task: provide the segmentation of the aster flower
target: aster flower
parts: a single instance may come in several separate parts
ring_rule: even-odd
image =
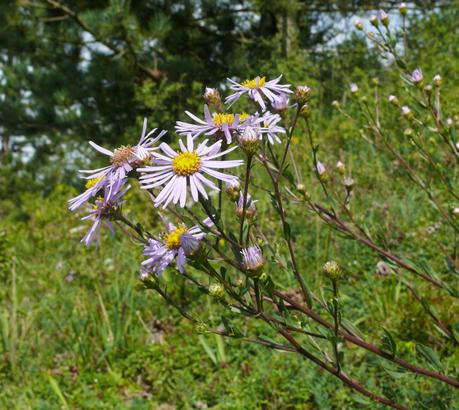
[[[186,205],[188,186],[194,201],[198,200],[199,194],[207,199],[208,197],[205,187],[218,191],[219,188],[203,174],[207,174],[226,183],[236,178],[235,177],[215,170],[240,166],[244,162],[240,160],[220,160],[216,159],[233,151],[237,146],[221,152],[222,141],[220,140],[208,147],[207,144],[208,140],[204,140],[195,150],[192,134],[187,134],[187,146],[179,139],[180,152],[175,152],[166,142],[160,145],[163,155],[153,151],[152,155],[155,157],[155,165],[143,168],[138,168],[138,172],[144,172],[140,179],[143,189],[150,189],[165,185],[164,187],[155,199],[155,207],[164,203],[163,209],[172,201],[176,205],[179,201],[181,208]]]
[[[224,135],[228,144],[232,143],[232,135],[236,132],[241,120],[240,116],[237,114],[234,115],[229,113],[213,113],[211,116],[208,106],[204,104],[204,114],[205,120],[200,119],[200,118],[188,111],[184,111],[188,116],[196,122],[196,124],[178,121],[175,128],[178,134],[183,135],[190,133],[195,138],[202,134],[208,135],[208,136],[217,134]]]
[[[265,77],[260,77],[258,76],[253,79],[244,81],[243,83],[238,83],[235,81],[228,78],[231,84],[230,88],[236,92],[225,99],[225,103],[229,107],[242,96],[246,94],[253,100],[259,104],[264,112],[266,109],[266,104],[264,98],[267,98],[271,104],[280,99],[280,97],[292,92],[289,84],[278,84],[283,75],[280,75],[279,77],[273,80],[267,81]]]
[[[116,211],[126,202],[124,201],[120,201],[121,197],[130,189],[130,185],[124,186],[126,180],[119,180],[114,182],[111,190],[105,190],[104,197],[98,198],[87,216],[83,217],[82,220],[92,220],[93,224],[90,229],[80,242],[82,242],[89,246],[95,238],[97,246],[100,238],[100,230],[104,221],[113,235],[114,233],[113,223],[111,223],[111,219]]]
[[[266,135],[270,144],[274,144],[274,142],[280,143],[281,141],[277,134],[281,133],[282,135],[286,132],[284,128],[277,124],[282,120],[280,114],[273,114],[269,112],[265,112],[262,116],[255,115],[251,122],[260,125],[260,136]]]
[[[242,258],[242,264],[243,268],[249,271],[254,272],[260,272],[263,267],[265,263],[265,260],[262,253],[261,248],[257,245],[241,250]]]
[[[90,199],[98,194],[105,187],[107,183],[107,179],[104,177],[100,177],[98,178],[94,178],[87,181],[85,185],[86,189],[84,192],[68,201],[70,211],[75,211]]]
[[[186,258],[194,254],[198,249],[205,234],[197,224],[189,229],[184,225],[176,226],[168,223],[167,232],[162,238],[158,239],[150,238],[144,249],[144,254],[148,259],[142,262],[143,270],[140,271],[145,273],[145,269],[159,276],[170,263],[176,258],[177,269],[182,273],[185,271]],[[210,219],[208,218],[202,223],[209,227],[213,225]]]
[[[351,82],[350,87],[351,92],[355,94],[356,93],[359,91],[358,85],[356,83],[352,83]]]
[[[424,77],[423,76],[422,70],[420,68],[416,68],[411,74],[409,78],[414,84],[418,84],[421,83]]]
[[[137,145],[131,146],[129,145],[121,146],[113,151],[106,149],[91,141],[89,143],[94,149],[101,153],[110,157],[111,161],[111,165],[101,168],[93,170],[81,170],[80,172],[88,175],[85,179],[92,179],[107,178],[107,184],[110,188],[114,182],[125,179],[129,172],[151,158],[151,153],[156,149],[151,146],[167,132],[162,130],[156,137],[152,138],[157,129],[154,129],[147,133],[147,121],[145,118],[141,136]]]

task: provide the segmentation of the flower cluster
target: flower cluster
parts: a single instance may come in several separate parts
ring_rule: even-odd
[[[154,129],[147,133],[147,120],[144,121],[140,139],[136,145],[124,145],[112,151],[92,141],[88,142],[95,150],[109,157],[110,164],[102,168],[80,171],[87,181],[85,191],[69,201],[69,210],[76,211],[84,205],[90,207],[84,219],[92,220],[92,226],[82,240],[88,247],[94,240],[98,243],[103,221],[114,234],[114,225],[128,222],[122,212],[122,206],[126,201],[123,197],[130,187],[126,182],[131,178],[137,179],[142,189],[148,191],[155,207],[165,209],[172,204],[184,208],[190,208],[194,203],[210,201],[211,193],[220,191],[222,183],[226,184],[228,194],[236,203],[236,214],[243,220],[252,221],[256,213],[255,202],[246,192],[246,204],[236,175],[229,174],[228,170],[237,168],[245,162],[241,159],[228,159],[237,150],[247,156],[254,156],[261,145],[281,143],[281,136],[287,132],[280,124],[282,120],[281,113],[289,107],[290,84],[280,84],[281,76],[268,82],[264,76],[239,83],[230,79],[230,89],[235,92],[227,97],[223,105],[219,90],[207,87],[203,95],[205,101],[202,119],[189,111],[184,112],[193,122],[176,121],[175,130],[179,136],[177,146],[161,140],[167,132]],[[205,208],[210,218],[188,229],[183,221],[176,225],[167,224],[166,233],[157,237],[137,231],[138,239],[144,242],[144,254],[147,258],[141,265],[141,278],[146,280],[151,274],[160,275],[175,258],[178,271],[184,273],[187,258],[195,257],[207,230],[211,228],[213,216]],[[253,100],[261,108],[252,114],[230,112],[229,108],[244,95]],[[244,258],[252,260],[256,257],[256,248],[248,248],[248,253],[243,252]],[[136,230],[135,224],[129,224],[130,228]]]

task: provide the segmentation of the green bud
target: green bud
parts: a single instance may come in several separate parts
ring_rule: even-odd
[[[324,264],[324,265],[322,269],[324,274],[329,278],[332,280],[336,280],[342,277],[344,273],[339,265],[336,261],[329,261]]]
[[[209,287],[209,292],[210,296],[214,297],[218,299],[224,298],[223,297],[225,293],[224,288],[221,284],[217,283],[213,284],[212,283]]]
[[[268,279],[268,276],[266,272],[262,272],[259,277],[260,278],[258,278],[261,283],[266,283]]]
[[[208,331],[208,327],[204,322],[200,322],[195,325],[195,329],[198,334],[202,334],[207,332]]]

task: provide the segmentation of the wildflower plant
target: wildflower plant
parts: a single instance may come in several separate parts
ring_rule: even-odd
[[[117,225],[138,242],[140,279],[146,288],[156,291],[185,318],[195,323],[199,332],[212,333],[261,345],[273,350],[298,354],[339,379],[350,388],[376,402],[397,409],[406,409],[394,393],[389,395],[373,391],[348,373],[344,354],[348,347],[353,346],[394,364],[407,373],[433,379],[459,389],[459,381],[442,370],[432,370],[407,361],[398,353],[394,337],[385,329],[383,346],[365,338],[346,319],[346,308],[341,297],[341,283],[347,280],[348,269],[335,260],[323,261],[321,288],[312,288],[316,282],[300,268],[297,259],[301,251],[292,232],[289,207],[301,205],[305,218],[315,214],[325,224],[381,257],[377,270],[385,272],[380,277],[395,275],[428,314],[439,336],[457,349],[458,332],[451,323],[438,317],[427,298],[419,293],[415,281],[424,281],[434,289],[444,291],[448,297],[459,298],[459,293],[445,275],[437,274],[427,263],[417,264],[377,242],[360,223],[353,209],[356,182],[342,158],[332,167],[328,167],[316,141],[317,135],[311,123],[311,88],[302,84],[294,90],[290,84],[281,84],[282,76],[270,80],[262,75],[242,82],[229,80],[230,95],[223,99],[216,88],[205,88],[202,118],[186,110],[191,122],[177,121],[175,129],[179,137],[169,142],[164,141],[165,132],[146,131],[146,120],[138,145],[121,147],[111,151],[91,143],[95,149],[109,157],[111,164],[104,168],[84,172],[92,183],[82,195],[68,201],[72,212],[86,204],[92,225],[82,241],[89,246],[97,238],[104,221],[112,232]],[[458,159],[456,123],[445,120],[441,106],[441,77],[437,74],[429,84],[427,75],[417,66],[410,71],[394,44],[396,36],[392,31],[388,15],[382,11],[370,21],[375,33],[365,33],[361,22],[357,26],[383,53],[391,55],[407,91],[404,95],[390,95],[384,100],[376,87],[374,108],[364,95],[365,88],[351,83],[349,104],[357,105],[357,116],[336,100],[333,105],[345,116],[360,125],[363,137],[379,149],[388,151],[406,171],[406,175],[425,195],[453,236],[459,233],[457,206],[449,209],[447,203],[457,203],[455,172]],[[125,196],[131,179],[139,181],[141,190],[151,199],[151,217],[162,222],[156,233],[130,220],[125,212]],[[175,282],[185,284],[212,298],[226,313],[220,324],[208,319],[186,299],[197,293],[180,292],[180,297],[172,290]],[[310,170],[315,177],[315,187],[306,186],[296,161],[291,141],[301,122],[306,131],[304,137],[309,145]],[[413,130],[408,136],[401,133],[396,137],[409,143],[410,153],[386,134],[380,108],[384,101],[396,114],[401,127]],[[264,222],[255,205],[265,196],[269,196],[279,230],[264,229]],[[264,323],[276,333],[276,339],[268,339],[239,328],[235,316],[244,320]],[[457,250],[439,245],[451,274],[458,275]],[[296,285],[288,289],[278,281],[280,269],[285,270]],[[434,134],[441,156],[424,145],[425,137]],[[248,113],[232,110],[242,100],[254,109]],[[431,348],[423,345],[425,357],[436,357]],[[168,269],[172,274],[172,283],[164,281],[163,274]],[[412,161],[417,156],[421,157],[423,167],[414,167]],[[279,255],[279,248],[288,255],[286,263]],[[407,13],[404,5],[400,10],[403,20]]]

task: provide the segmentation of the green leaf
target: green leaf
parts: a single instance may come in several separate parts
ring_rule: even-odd
[[[397,347],[395,341],[390,333],[387,329],[383,328],[384,333],[381,338],[381,348],[386,351],[390,353],[391,356],[395,356]]]
[[[439,371],[443,371],[443,367],[436,351],[435,351],[429,347],[422,344],[416,344],[416,353],[421,356],[435,369]]]

